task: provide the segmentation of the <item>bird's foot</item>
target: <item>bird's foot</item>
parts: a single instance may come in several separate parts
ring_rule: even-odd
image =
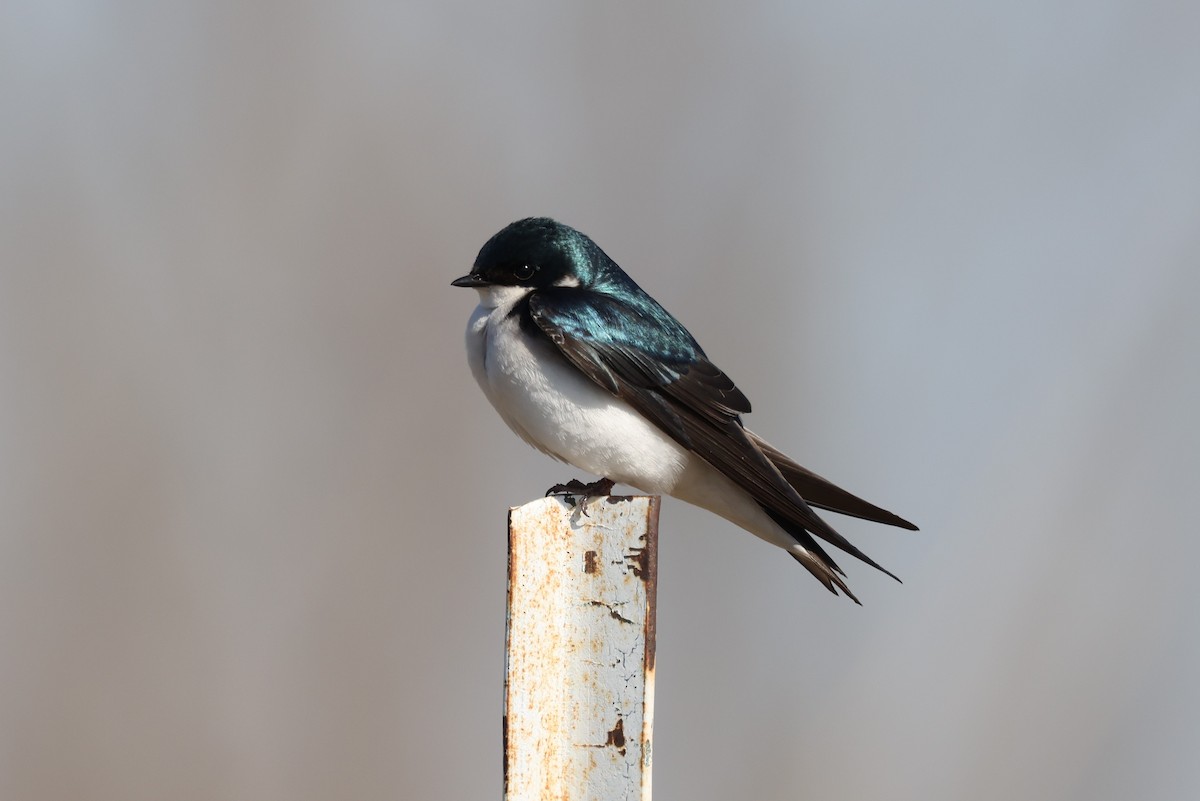
[[[602,478],[590,484],[585,484],[577,479],[573,479],[565,484],[558,484],[551,487],[546,493],[546,497],[557,496],[577,498],[577,505],[584,510],[588,502],[596,498],[605,497],[610,495],[615,482],[607,478]]]
[[[602,478],[590,484],[585,484],[577,479],[572,479],[565,484],[556,484],[546,491],[546,496],[577,496],[589,499],[608,496],[616,482],[606,478]]]

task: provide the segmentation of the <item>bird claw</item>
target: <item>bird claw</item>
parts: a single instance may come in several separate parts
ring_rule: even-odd
[[[587,517],[586,504],[595,498],[606,497],[610,495],[615,482],[606,478],[602,478],[590,484],[585,484],[577,479],[572,479],[565,484],[557,484],[548,489],[545,495],[546,497],[555,496],[579,499],[575,502]]]

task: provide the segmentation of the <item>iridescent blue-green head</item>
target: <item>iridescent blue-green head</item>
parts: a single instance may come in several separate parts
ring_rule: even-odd
[[[548,218],[527,218],[511,224],[492,237],[481,249],[470,273],[451,282],[455,286],[479,289],[481,309],[523,310],[523,321],[531,325],[529,302],[536,297],[545,317],[552,305],[557,312],[559,325],[571,327],[580,338],[611,342],[629,342],[642,349],[651,349],[662,359],[678,362],[705,356],[688,331],[625,273],[593,240],[571,227]]]
[[[619,268],[591,239],[574,228],[545,217],[522,219],[509,225],[496,234],[482,247],[469,274],[452,282],[456,286],[474,287],[501,286],[516,286],[534,289],[550,287],[594,287],[617,274],[624,278]]]

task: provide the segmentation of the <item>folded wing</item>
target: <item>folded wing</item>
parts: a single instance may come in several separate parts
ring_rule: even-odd
[[[834,530],[811,509],[810,505],[907,528],[915,526],[842,490],[799,465],[743,427],[739,415],[750,411],[750,404],[731,379],[710,362],[689,333],[647,295],[643,306],[633,306],[603,293],[572,288],[568,291],[554,289],[537,291],[528,297],[527,317],[573,365],[599,385],[626,401],[681,445],[696,453],[748,492],[808,553],[789,552],[836,595],[836,587],[857,601],[844,583],[842,570],[811,535],[816,536],[895,578]]]

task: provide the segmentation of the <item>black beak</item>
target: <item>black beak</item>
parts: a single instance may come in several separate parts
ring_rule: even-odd
[[[475,288],[488,286],[491,284],[476,274],[472,273],[458,278],[451,282],[451,285],[457,287],[464,287]]]

